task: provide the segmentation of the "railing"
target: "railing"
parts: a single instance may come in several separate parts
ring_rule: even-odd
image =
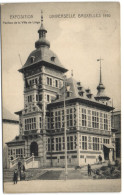
[[[18,164],[19,157],[18,157],[14,159],[9,161],[10,165],[10,169],[11,168]]]
[[[40,157],[36,156],[34,157],[34,161],[39,161],[40,159]]]
[[[24,92],[34,89],[38,89],[39,86],[35,84],[24,88]]]
[[[31,168],[39,168],[40,166],[40,159],[41,157],[36,156],[38,157],[34,156],[33,152],[32,155],[32,156],[27,159],[24,160],[24,164],[26,169]]]
[[[33,155],[27,159],[26,158],[24,162],[27,164],[33,161],[34,156]]]
[[[39,129],[34,129],[36,130],[26,130],[24,131],[24,135],[31,135],[29,134],[33,135],[31,134],[36,134],[38,130]]]

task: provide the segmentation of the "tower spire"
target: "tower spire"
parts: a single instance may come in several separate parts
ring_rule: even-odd
[[[48,47],[49,49],[50,45],[49,41],[46,40],[46,35],[47,31],[44,26],[43,23],[43,10],[41,10],[41,25],[39,31],[38,29],[39,36],[39,40],[35,42],[35,46],[37,49],[41,47]]]
[[[104,59],[101,59],[101,57],[98,59],[96,60],[100,62],[100,80],[99,84],[102,84],[102,78],[101,65],[101,61]]]
[[[100,62],[100,76],[99,85],[97,87],[97,94],[95,98],[97,100],[105,101],[104,100],[106,101],[110,99],[109,97],[105,95],[105,88],[102,82],[102,76],[101,65],[101,61],[103,60],[100,56],[100,58],[96,60]]]
[[[41,27],[43,27],[43,10],[41,10]]]

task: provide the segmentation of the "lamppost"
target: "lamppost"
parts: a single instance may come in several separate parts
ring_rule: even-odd
[[[65,99],[65,75],[64,78],[64,132],[65,146],[65,180],[67,180],[67,174],[68,176],[67,167],[67,139],[66,128],[67,130],[66,125],[66,106],[65,102],[66,104]]]

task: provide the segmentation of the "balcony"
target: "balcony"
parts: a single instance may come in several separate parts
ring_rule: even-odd
[[[79,127],[79,129],[78,127],[79,131],[84,132],[95,134],[102,135],[109,135],[110,136],[111,135],[111,131],[104,130],[96,129],[89,128],[85,127]]]
[[[24,131],[24,135],[32,135],[37,134],[38,129],[37,131],[37,129],[33,130],[26,130]]]
[[[39,85],[39,86],[35,84],[36,85],[31,85],[27,87],[24,88],[24,92],[30,91],[33,90],[39,90],[37,89],[42,87],[42,85]]]

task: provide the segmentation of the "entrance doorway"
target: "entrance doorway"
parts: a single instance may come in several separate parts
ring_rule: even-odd
[[[30,146],[30,153],[31,157],[33,152],[34,156],[38,156],[38,144],[36,142],[32,142]]]
[[[105,160],[109,160],[109,148],[108,148],[104,146],[104,158]]]

